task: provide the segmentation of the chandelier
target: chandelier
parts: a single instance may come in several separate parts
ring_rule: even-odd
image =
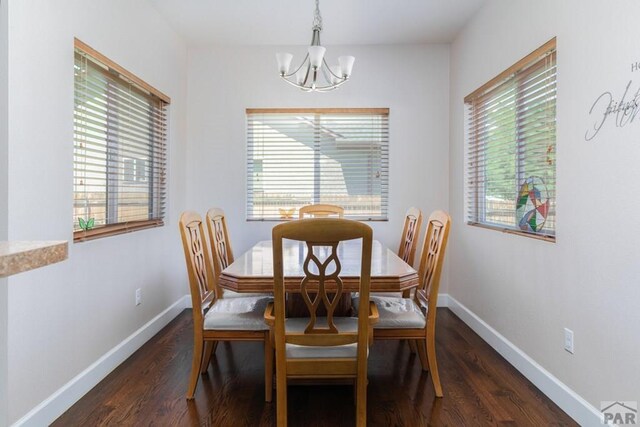
[[[314,91],[323,92],[329,91],[335,89],[347,81],[351,74],[355,58],[352,56],[340,56],[338,59],[338,65],[329,66],[325,59],[325,54],[326,48],[320,45],[320,33],[322,30],[322,19],[319,9],[319,0],[315,1],[316,6],[313,19],[311,44],[305,57],[301,64],[294,71],[289,72],[293,55],[289,53],[276,53],[276,57],[280,75],[286,82],[306,92],[310,92]]]

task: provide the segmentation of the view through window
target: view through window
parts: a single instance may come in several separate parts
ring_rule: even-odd
[[[294,109],[284,110],[262,109],[247,109],[247,220],[284,219],[296,218],[298,207],[309,204],[333,204],[343,207],[347,218],[366,220],[386,220],[388,200],[388,146],[389,140],[388,109]]]

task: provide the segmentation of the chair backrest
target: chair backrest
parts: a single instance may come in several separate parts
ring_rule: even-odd
[[[187,211],[180,216],[179,225],[188,273],[194,320],[194,327],[202,327],[204,315],[204,311],[215,301],[215,297],[214,278],[210,266],[209,252],[205,238],[202,219],[199,214],[195,212]]]
[[[422,214],[421,210],[415,207],[411,207],[406,213],[398,252],[398,256],[409,265],[413,266],[420,231],[422,222]]]
[[[215,278],[216,288],[218,288],[218,278],[224,268],[233,263],[234,259],[233,253],[228,233],[224,211],[218,208],[210,208],[206,215],[206,218],[209,240],[211,247],[211,258],[213,266],[213,273]]]
[[[339,218],[344,218],[344,208],[336,205],[326,204],[313,204],[302,206],[299,210],[299,219],[304,219],[306,215],[316,218],[325,218],[331,216],[335,216]]]
[[[435,318],[441,272],[443,265],[445,252],[447,244],[451,221],[450,215],[443,211],[439,210],[433,212],[428,219],[427,227],[422,250],[421,259],[418,273],[419,277],[419,283],[418,290],[423,292],[428,300],[428,308],[427,317]],[[416,299],[420,297],[419,292],[416,292],[415,297]]]
[[[339,331],[334,322],[333,314],[343,293],[343,284],[340,277],[341,265],[338,255],[338,246],[341,241],[357,239],[362,239],[362,252],[359,290],[362,301],[369,301],[372,242],[372,229],[366,224],[351,220],[326,218],[328,219],[306,219],[280,224],[273,228],[272,234],[273,240],[274,302],[276,345],[276,351],[284,355],[285,343],[328,346],[358,343],[358,353],[362,348],[366,359],[369,308],[369,304],[360,304],[358,316],[358,331],[349,333]],[[304,331],[300,333],[288,333],[285,337],[285,299],[283,253],[283,239],[306,242],[307,253],[303,263],[304,277],[300,283],[300,292],[309,312],[309,321]],[[326,325],[317,325],[317,310],[321,303],[326,310]]]

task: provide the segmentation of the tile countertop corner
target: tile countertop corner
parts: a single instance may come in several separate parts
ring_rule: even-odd
[[[0,241],[0,278],[38,268],[65,260],[68,256],[68,241]]]

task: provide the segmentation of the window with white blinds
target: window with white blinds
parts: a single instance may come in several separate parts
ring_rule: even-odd
[[[466,164],[467,204],[468,223],[555,241],[556,217],[556,47],[555,38],[550,41],[465,98],[467,109],[467,138],[468,144]]]
[[[163,225],[166,193],[167,128],[167,109],[170,99],[80,41],[76,39],[74,73],[75,85],[74,122],[74,203],[73,214],[74,242],[151,227]]]
[[[297,218],[299,207],[309,204],[333,204],[345,208],[345,217],[362,220],[386,220],[388,207],[388,180],[389,138],[388,109],[247,109],[247,220],[272,220]]]

